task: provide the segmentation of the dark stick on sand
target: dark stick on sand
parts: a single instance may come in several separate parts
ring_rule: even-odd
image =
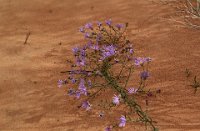
[[[26,38],[24,42],[24,45],[27,44],[28,39],[31,33],[29,32],[26,34]]]

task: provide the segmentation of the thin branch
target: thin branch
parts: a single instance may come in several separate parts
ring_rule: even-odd
[[[25,42],[24,40],[24,45],[27,44],[28,39],[31,33],[29,31],[26,35]]]

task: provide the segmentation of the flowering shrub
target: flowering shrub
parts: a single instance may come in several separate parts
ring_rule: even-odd
[[[132,116],[137,115],[136,121],[145,123],[145,125],[149,125],[153,131],[159,130],[154,126],[154,122],[152,120],[136,101],[137,96],[145,96],[145,98],[152,96],[154,92],[149,90],[145,90],[146,81],[150,75],[148,70],[148,66],[151,61],[151,57],[143,58],[134,56],[134,50],[133,46],[126,36],[126,30],[129,24],[118,24],[114,25],[111,20],[106,20],[105,23],[97,22],[94,26],[93,23],[88,23],[84,26],[80,28],[80,32],[83,33],[87,43],[79,47],[75,47],[72,49],[75,60],[67,60],[71,66],[71,70],[65,71],[69,76],[67,80],[58,80],[58,86],[61,87],[65,84],[69,83],[74,84],[73,88],[68,88],[68,95],[82,101],[81,107],[88,111],[93,109],[92,100],[98,95],[105,94],[105,92],[110,93],[110,105],[106,105],[110,108],[114,108],[118,106],[123,104],[128,107],[126,113],[121,115],[119,119],[119,123],[117,124],[107,126],[105,130],[110,131],[114,128],[122,127],[126,126],[126,122],[134,122]],[[138,87],[128,86],[133,83],[130,79],[136,69],[140,70],[139,83]],[[105,113],[100,113],[98,116],[103,117]]]

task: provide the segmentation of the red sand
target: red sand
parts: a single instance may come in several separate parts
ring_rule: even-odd
[[[71,48],[82,41],[82,37],[78,31],[78,27],[89,21],[102,20],[110,18],[114,21],[119,22],[129,22],[129,27],[128,29],[129,37],[134,43],[137,54],[141,56],[149,56],[153,58],[151,66],[151,77],[147,85],[151,88],[160,88],[163,93],[150,101],[150,108],[149,113],[154,120],[158,122],[156,125],[162,131],[200,131],[200,89],[195,96],[191,87],[187,86],[192,79],[192,77],[187,80],[184,73],[185,68],[189,68],[192,72],[200,78],[200,31],[187,28],[182,28],[169,21],[163,20],[163,18],[168,18],[176,11],[168,5],[156,4],[148,0],[108,0],[104,1],[100,0],[50,0],[46,1],[36,0],[0,0],[0,92],[0,130],[3,131],[65,131],[92,131],[96,130],[101,131],[109,122],[101,120],[94,116],[88,117],[84,111],[78,111],[76,104],[72,105],[73,102],[64,96],[63,90],[57,88],[57,80],[65,78],[65,75],[58,73],[66,68],[65,60],[70,57]],[[133,130],[138,131],[144,130],[144,126],[134,123],[128,125],[122,130],[127,131]],[[23,45],[26,35],[30,30],[31,34],[26,45]]]

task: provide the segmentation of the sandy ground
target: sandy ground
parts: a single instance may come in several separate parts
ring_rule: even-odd
[[[145,0],[48,0],[44,1],[40,0],[0,0],[0,131],[85,131],[101,131],[109,123],[96,117],[88,117],[84,111],[78,111],[75,104],[66,98],[62,89],[57,89],[57,80],[65,78],[65,75],[58,73],[66,68],[65,60],[71,56],[70,50],[75,44],[79,44],[82,40],[77,30],[82,25],[89,21],[104,20],[110,18],[114,21],[119,22],[129,22],[129,30],[128,28],[129,37],[134,43],[138,55],[152,57],[153,61],[151,65],[151,75],[148,86],[152,88],[161,88],[162,94],[158,96],[150,102],[150,109],[149,113],[157,123],[161,131],[200,131],[200,90],[194,96],[193,89],[187,86],[192,77],[187,80],[184,73],[185,68],[189,68],[195,75],[200,76],[200,31],[186,28],[182,28],[167,20],[174,13],[174,9],[166,5],[161,5],[151,1]],[[138,124],[129,124],[122,130],[131,131],[129,130],[139,131],[144,130],[143,126]],[[31,32],[27,45],[23,45],[27,32]]]

